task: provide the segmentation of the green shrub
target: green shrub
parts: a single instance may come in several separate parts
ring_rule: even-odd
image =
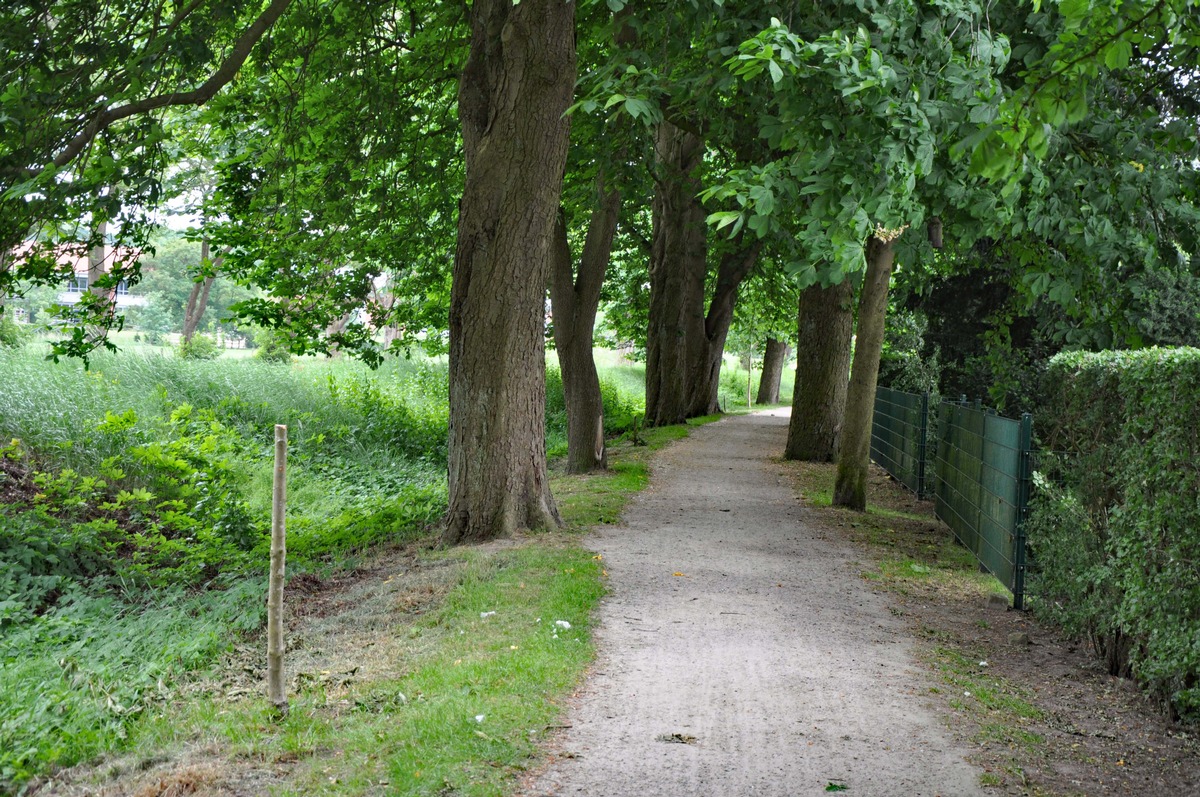
[[[1200,718],[1200,521],[1200,427],[1194,414],[1200,403],[1200,349],[1151,349],[1136,352],[1070,353],[1052,359],[1046,384],[1050,405],[1039,417],[1043,447],[1052,453],[1045,458],[1029,530],[1038,568],[1032,586],[1040,606],[1071,630],[1090,637],[1113,673],[1133,673],[1181,714]]]
[[[15,348],[21,346],[25,342],[26,334],[19,324],[14,321],[12,317],[11,311],[0,314],[0,347]]]
[[[197,334],[189,341],[182,341],[177,350],[180,357],[187,360],[213,360],[219,358],[222,352],[215,339],[210,335]]]
[[[252,340],[256,349],[254,358],[273,364],[290,364],[292,360],[292,355],[287,346],[284,338],[278,331],[269,329],[259,328],[253,332]]]

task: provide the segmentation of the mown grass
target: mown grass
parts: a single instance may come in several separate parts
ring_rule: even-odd
[[[494,795],[503,793],[515,774],[526,769],[560,710],[560,698],[573,686],[591,657],[590,616],[604,589],[600,562],[579,547],[529,545],[511,549],[458,551],[442,555],[455,559],[453,588],[438,607],[406,627],[394,627],[399,642],[386,653],[394,659],[395,675],[341,685],[312,680],[293,696],[286,718],[276,719],[266,701],[259,698],[227,700],[214,693],[162,711],[140,723],[133,738],[141,754],[153,758],[153,752],[202,748],[221,759],[222,778],[237,780],[239,768],[253,768],[257,762],[285,762],[292,766],[287,781],[273,785],[277,794],[435,794]],[[175,772],[185,772],[195,763],[179,756]]]
[[[431,364],[398,362],[374,374],[356,363],[300,363],[290,367],[251,361],[191,362],[160,355],[99,356],[86,371],[77,361],[50,365],[31,347],[0,351],[0,445],[7,463],[0,484],[10,503],[0,508],[0,784],[18,784],[33,776],[127,746],[131,726],[190,673],[209,665],[236,638],[261,626],[271,487],[271,433],[276,422],[290,426],[289,569],[293,572],[342,568],[354,553],[385,541],[393,544],[422,537],[445,509],[445,371]]]

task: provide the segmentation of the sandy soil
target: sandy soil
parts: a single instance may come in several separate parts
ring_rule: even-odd
[[[889,610],[888,599],[859,577],[861,551],[810,522],[781,470],[769,460],[781,450],[787,424],[785,411],[729,419],[702,428],[655,458],[653,484],[627,509],[624,525],[595,534],[587,543],[605,558],[612,588],[600,611],[598,663],[568,716],[556,757],[527,787],[526,795],[671,796],[799,797],[845,790],[848,794],[963,797],[982,794],[977,770],[926,698],[931,681],[916,659],[908,627]]]

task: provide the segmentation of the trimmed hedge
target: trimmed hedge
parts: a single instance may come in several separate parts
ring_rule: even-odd
[[[1028,532],[1038,567],[1032,585],[1040,609],[1074,632],[1089,636],[1113,674],[1133,675],[1167,701],[1176,715],[1200,717],[1200,349],[1179,348],[1130,352],[1064,353],[1052,359],[1047,376],[1048,408],[1038,416],[1044,454]]]

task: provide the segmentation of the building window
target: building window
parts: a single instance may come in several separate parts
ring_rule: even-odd
[[[116,290],[116,295],[121,296],[125,296],[129,295],[129,286],[127,280],[123,279],[119,281]]]
[[[88,287],[88,276],[83,274],[77,274],[72,277],[68,283],[67,290],[68,293],[82,293],[86,291]]]

